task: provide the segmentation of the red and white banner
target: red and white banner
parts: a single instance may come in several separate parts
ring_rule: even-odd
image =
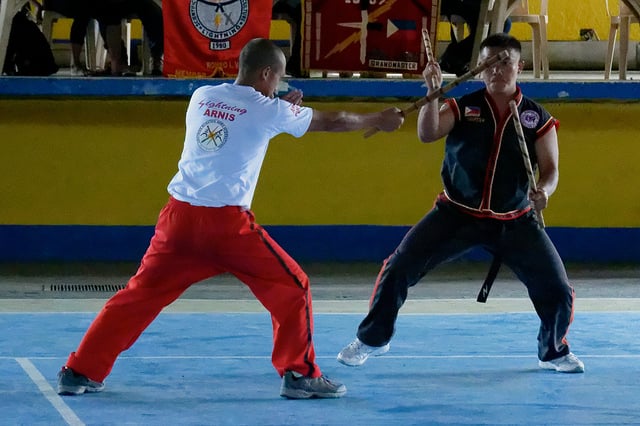
[[[433,44],[435,42],[439,11],[438,0],[303,0],[303,70],[351,71],[361,71],[412,74],[420,74],[426,64],[426,56],[421,34],[423,28],[428,30]]]
[[[183,78],[223,77],[237,75],[238,69],[238,59],[240,51],[249,40],[258,37],[269,38],[271,18],[272,0],[163,0],[164,40],[164,58],[163,71],[165,76]]]

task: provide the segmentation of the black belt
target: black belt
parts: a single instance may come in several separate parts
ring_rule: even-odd
[[[494,254],[494,256],[488,272],[484,282],[477,297],[477,302],[481,303],[485,303],[488,297],[491,288],[495,280],[500,269],[502,262],[502,257],[498,254]]]

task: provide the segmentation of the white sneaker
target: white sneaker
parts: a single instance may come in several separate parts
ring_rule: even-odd
[[[539,367],[545,369],[553,370],[564,373],[584,373],[584,363],[577,358],[572,352],[566,355],[549,361],[539,361]]]
[[[375,347],[367,345],[362,342],[357,338],[356,339],[340,351],[336,359],[341,363],[348,366],[359,366],[363,364],[370,355],[377,356],[381,355],[389,351],[390,347],[389,343],[380,347]]]

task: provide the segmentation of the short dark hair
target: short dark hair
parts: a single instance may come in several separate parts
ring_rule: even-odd
[[[239,67],[244,73],[249,74],[268,66],[274,66],[281,63],[281,49],[270,40],[262,38],[256,38],[249,41],[243,48],[240,53],[239,60]]]
[[[501,48],[505,49],[514,50],[521,54],[521,43],[514,37],[508,34],[504,33],[497,33],[489,36],[482,41],[480,47],[480,51],[484,48]]]

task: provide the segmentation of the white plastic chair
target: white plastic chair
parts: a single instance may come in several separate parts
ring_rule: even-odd
[[[531,26],[532,32],[532,61],[534,77],[540,78],[542,69],[542,75],[544,79],[549,79],[548,41],[547,36],[548,14],[548,0],[539,0],[540,6],[537,12],[532,10],[528,0],[519,0],[510,6],[507,13],[513,24],[525,23]]]
[[[630,26],[632,23],[639,24],[638,19],[629,7],[621,1],[619,1],[618,15],[612,14],[609,5],[609,1],[605,0],[606,11],[610,19],[610,29],[608,39],[608,46],[605,61],[605,66],[604,79],[609,81],[613,65],[614,53],[617,33],[620,32],[618,54],[618,67],[620,80],[626,80],[628,62],[627,57],[629,46],[629,36]]]

